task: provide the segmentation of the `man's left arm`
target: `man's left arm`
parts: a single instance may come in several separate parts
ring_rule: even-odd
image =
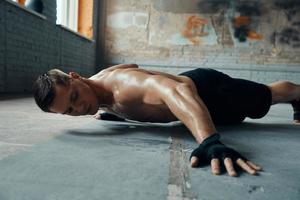
[[[202,100],[197,93],[193,92],[191,86],[185,83],[180,83],[170,79],[164,79],[156,90],[157,94],[161,99],[169,108],[174,115],[187,126],[187,127],[192,133],[198,143],[200,144],[198,148],[193,151],[190,159],[193,167],[206,164],[211,164],[213,174],[220,174],[220,160],[224,160],[224,164],[230,176],[235,176],[237,175],[233,166],[234,163],[238,164],[244,170],[251,174],[256,174],[257,170],[260,170],[261,168],[249,161],[233,149],[227,147],[218,140],[220,136],[217,131],[207,108]]]

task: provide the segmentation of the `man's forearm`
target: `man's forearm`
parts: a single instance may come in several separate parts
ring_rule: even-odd
[[[187,86],[181,86],[183,87],[178,87],[172,91],[172,95],[169,95],[165,101],[168,106],[172,112],[179,120],[183,122],[192,133],[198,143],[201,143],[204,139],[217,132],[210,115],[208,110],[204,103],[197,94],[194,94],[191,89]]]
[[[173,114],[186,125],[200,144],[198,148],[194,149],[190,157],[191,167],[203,166],[211,163],[212,171],[216,175],[221,173],[220,162],[224,162],[225,167],[230,176],[238,176],[233,166],[234,162],[250,174],[255,175],[262,168],[253,163],[233,149],[228,147],[219,141],[220,135],[214,133],[217,133],[216,129],[211,118],[208,110],[201,98],[199,97],[198,93],[193,90],[193,88],[186,84],[180,84],[176,86],[173,86],[171,90],[167,91],[167,95],[161,94],[164,95],[164,101],[169,107]]]

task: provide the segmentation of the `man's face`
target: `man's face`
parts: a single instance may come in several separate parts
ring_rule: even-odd
[[[96,114],[98,110],[99,106],[98,99],[95,93],[90,86],[86,83],[79,77],[74,77],[71,78],[68,85],[64,86],[65,85],[55,85],[55,97],[53,103],[53,105],[49,108],[52,112],[70,115],[74,116],[85,115],[89,115]]]

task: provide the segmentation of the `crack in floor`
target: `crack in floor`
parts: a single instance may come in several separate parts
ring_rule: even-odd
[[[197,196],[192,192],[191,187],[192,189],[190,178],[189,169],[186,160],[186,153],[184,150],[185,145],[183,140],[178,134],[174,133],[171,135],[172,141],[170,147],[170,163],[169,174],[168,195],[167,200],[197,200]]]

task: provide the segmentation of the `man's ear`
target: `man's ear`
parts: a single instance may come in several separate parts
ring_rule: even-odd
[[[92,83],[91,82],[91,80],[87,78],[80,76],[80,78],[79,79],[85,83],[88,84]]]
[[[88,84],[90,83],[90,80],[86,78],[79,75],[78,73],[74,72],[69,72],[69,76],[70,74],[71,78],[78,79]]]
[[[82,77],[78,74],[79,73],[74,72],[69,72],[69,75],[72,77],[70,78],[78,79]]]

